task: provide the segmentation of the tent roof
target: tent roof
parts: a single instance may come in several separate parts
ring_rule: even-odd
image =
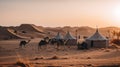
[[[63,36],[58,32],[56,36],[55,35],[55,39],[63,39]]]
[[[65,39],[77,39],[75,37],[71,35],[69,31],[68,31],[64,38]]]
[[[96,34],[94,34],[86,39],[87,40],[107,40],[107,38],[106,38],[99,33],[98,28],[95,33]]]

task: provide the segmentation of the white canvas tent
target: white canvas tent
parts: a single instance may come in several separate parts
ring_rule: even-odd
[[[68,31],[64,38],[64,40],[67,40],[67,45],[76,45],[77,41],[75,37],[71,35],[72,34]]]
[[[55,35],[55,39],[63,39],[63,36],[58,32],[56,36]]]
[[[100,48],[104,48],[108,46],[108,39],[103,36],[99,33],[98,28],[95,33],[96,34],[94,34],[86,39],[86,42],[88,45],[87,44],[88,48],[93,47]]]
[[[68,31],[64,38],[66,40],[71,39],[69,40],[76,39],[75,37],[71,35],[72,34]]]

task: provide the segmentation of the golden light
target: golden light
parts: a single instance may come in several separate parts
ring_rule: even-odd
[[[119,5],[115,6],[115,8],[113,10],[113,16],[115,23],[120,24],[120,5]]]
[[[120,16],[120,7],[116,7],[115,12],[115,16],[119,18]]]

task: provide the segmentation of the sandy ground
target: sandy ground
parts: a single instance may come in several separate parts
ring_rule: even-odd
[[[49,45],[46,47],[47,46],[43,46],[38,52],[38,43],[40,39],[33,39],[27,46],[23,48],[19,48],[19,44],[20,40],[12,40],[0,41],[0,67],[20,67],[19,64],[15,64],[19,61],[20,61],[27,65],[27,64],[31,67],[94,67],[104,65],[107,67],[112,66],[110,65],[115,65],[112,67],[118,66],[116,67],[120,67],[117,65],[120,65],[120,49],[111,49],[99,48],[101,49],[96,48],[87,50],[77,50],[77,47],[75,46],[71,46],[73,47],[68,48],[68,46],[64,47],[65,46],[60,46],[59,50],[58,51],[55,47],[55,45]]]

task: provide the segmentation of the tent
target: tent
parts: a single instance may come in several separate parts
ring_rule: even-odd
[[[77,41],[75,37],[71,35],[72,34],[68,31],[64,38],[64,40],[68,41],[67,42],[66,45],[76,45],[77,43]]]
[[[88,48],[93,47],[100,48],[104,48],[108,46],[108,41],[110,41],[99,33],[98,28],[95,33],[96,34],[94,34],[86,39],[85,41],[86,41]]]
[[[55,35],[55,39],[63,39],[63,36],[58,32],[56,36]]]

